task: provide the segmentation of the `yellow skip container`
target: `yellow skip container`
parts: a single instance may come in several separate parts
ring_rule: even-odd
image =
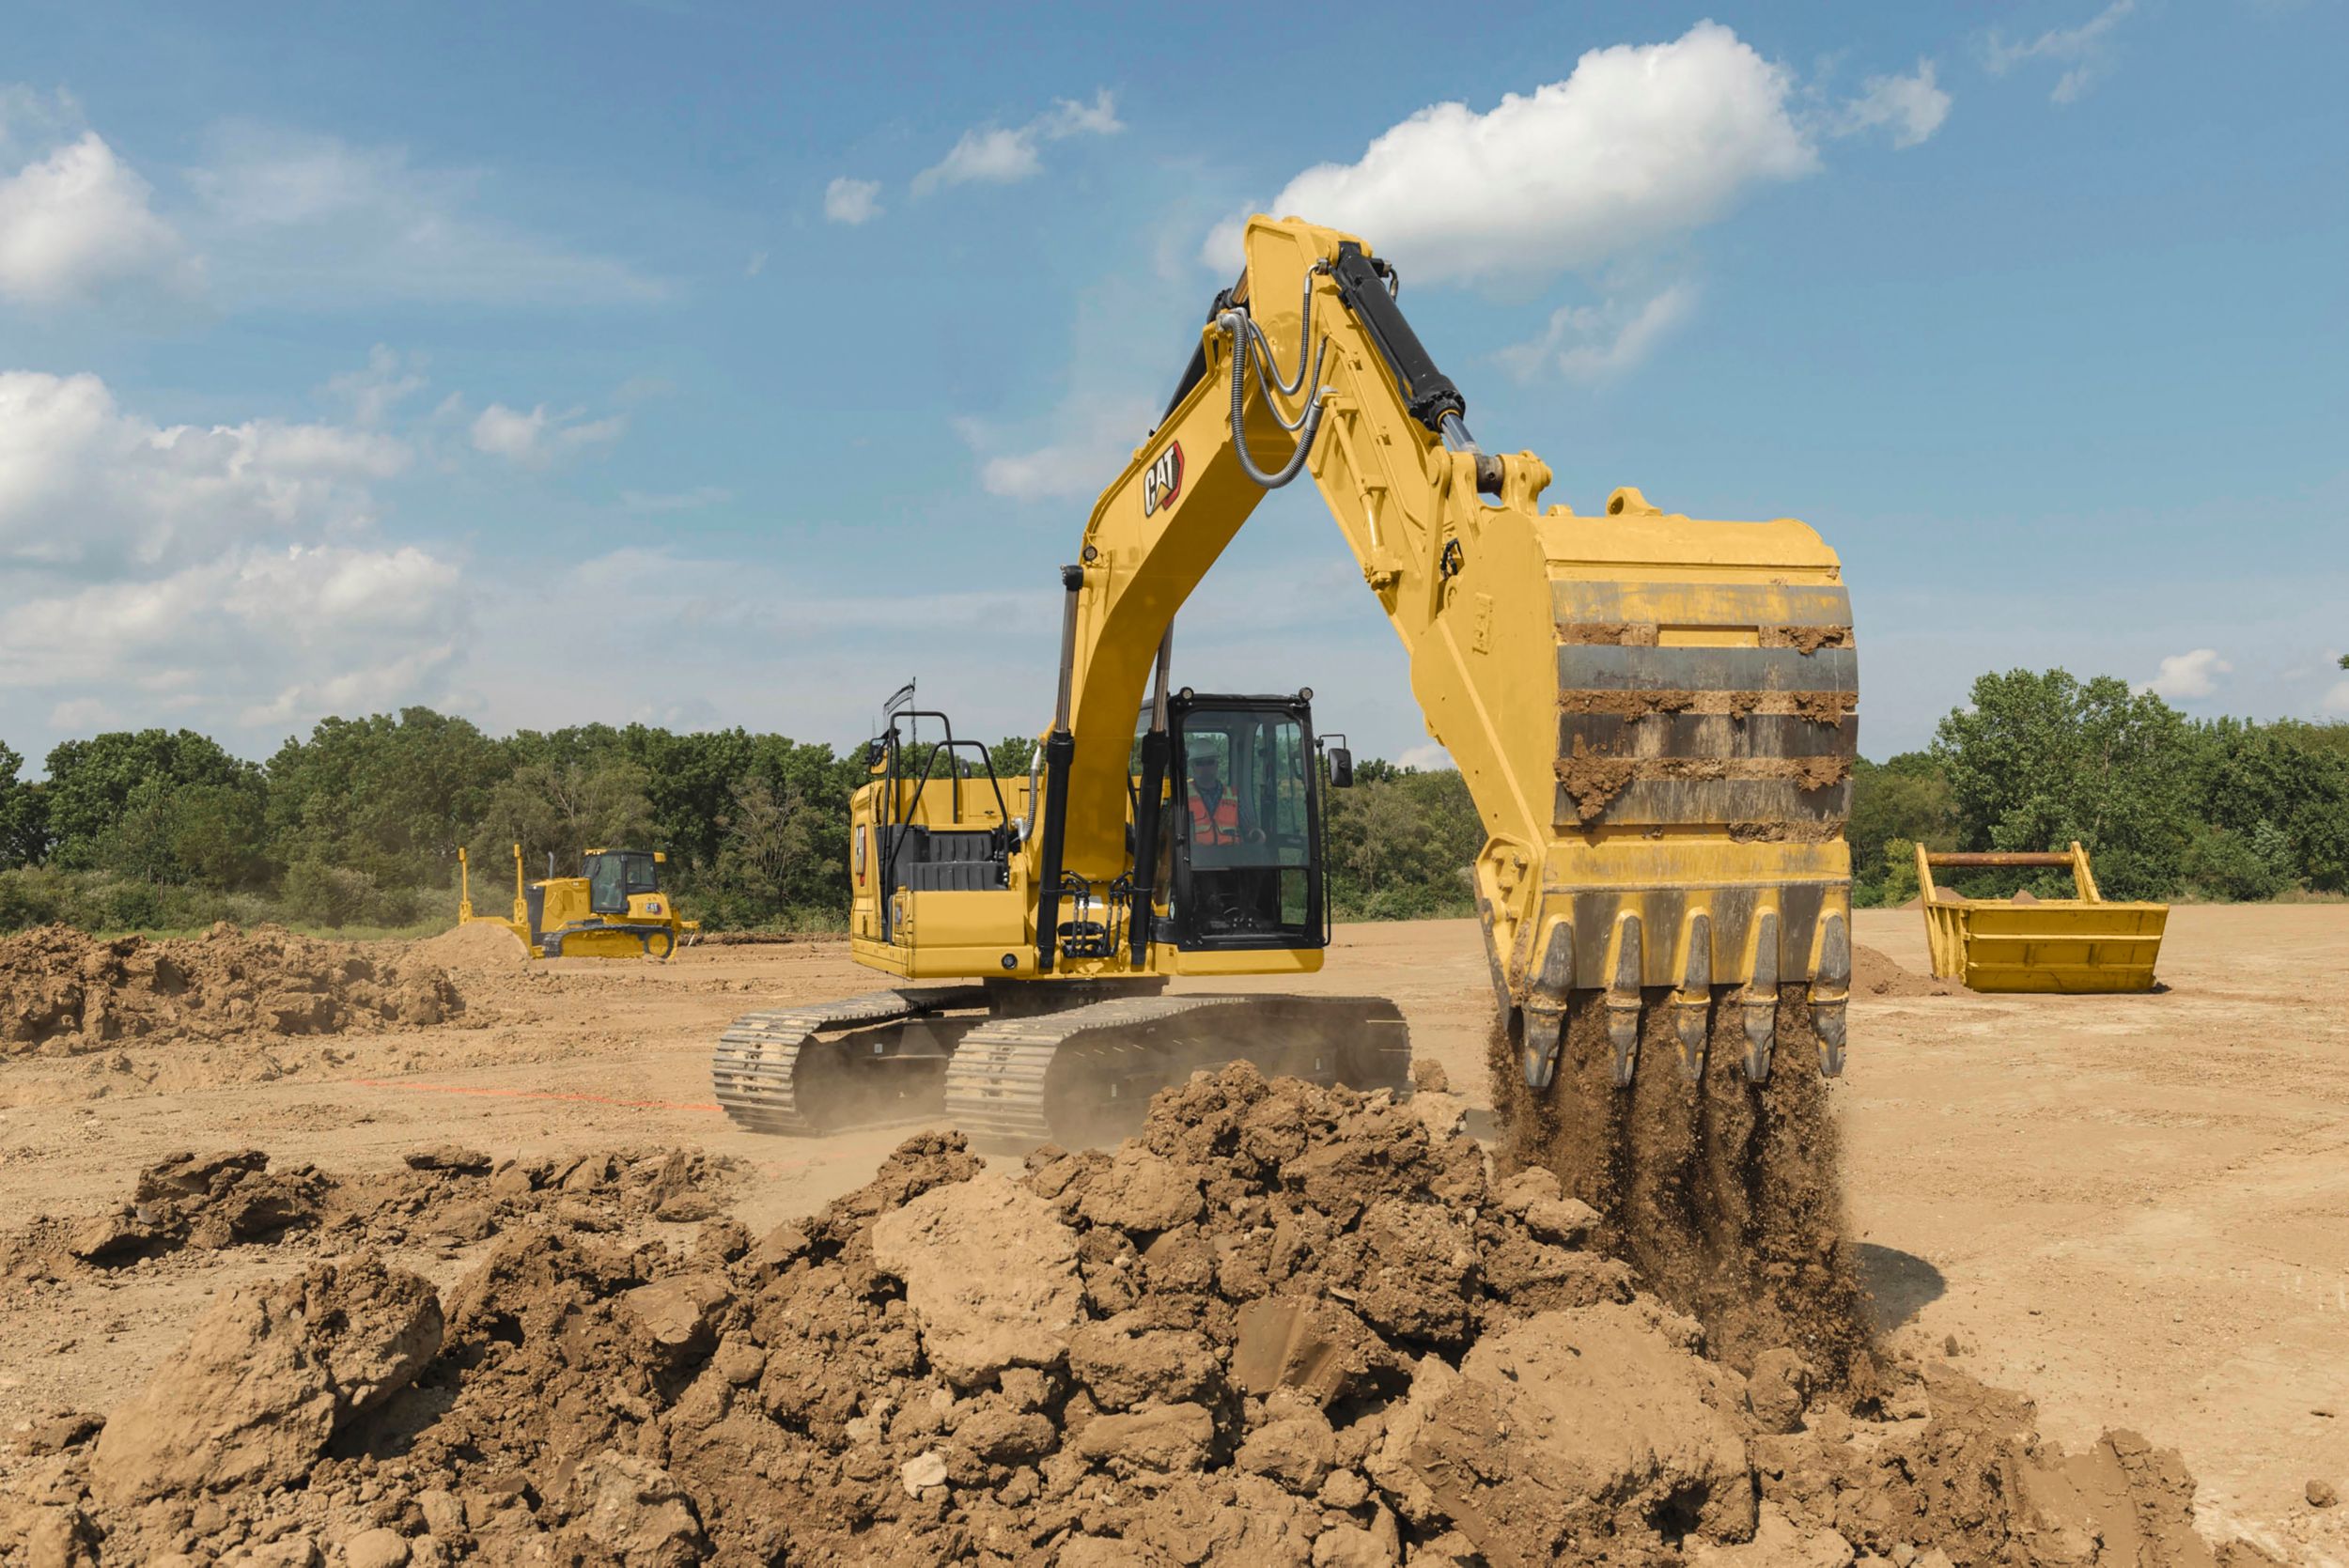
[[[2084,847],[2075,840],[2067,852],[1935,852],[1917,846],[1917,862],[1933,975],[1982,992],[2139,992],[2150,990],[2169,908],[2167,903],[2108,903],[2097,890]],[[2072,899],[1969,899],[1936,886],[1933,868],[2043,867],[2070,867],[2078,896]]]

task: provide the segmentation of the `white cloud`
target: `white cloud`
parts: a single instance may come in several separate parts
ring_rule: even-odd
[[[2335,682],[2321,701],[2322,710],[2330,715],[2349,717],[2349,678]]]
[[[234,426],[161,426],[121,410],[99,377],[0,371],[0,560],[57,570],[107,570],[126,563],[164,565],[257,536],[292,531],[334,532],[365,526],[376,513],[368,485],[402,473],[413,457],[408,443],[384,434],[345,427],[259,419]]]
[[[2060,105],[2074,102],[2110,70],[2111,37],[2118,24],[2135,10],[2136,0],[2117,0],[2078,27],[2048,31],[2027,42],[2012,43],[1994,30],[1985,40],[1984,62],[1994,74],[2003,74],[2025,62],[2048,61],[2064,67],[2049,97]]]
[[[1092,104],[1059,99],[1051,109],[1016,129],[990,125],[966,131],[941,162],[916,175],[910,186],[914,196],[925,196],[943,186],[971,182],[1011,183],[1031,178],[1042,168],[1038,143],[1077,136],[1114,134],[1126,129],[1116,116],[1113,95],[1106,88],[1098,90]]]
[[[150,185],[118,158],[110,145],[93,131],[85,131],[72,140],[53,147],[0,181],[0,294],[21,303],[44,305],[102,299],[130,285],[148,284],[185,296],[201,290],[203,271],[178,231],[152,210]]]
[[[456,564],[424,546],[367,541],[380,509],[374,489],[412,468],[411,445],[376,428],[259,418],[224,427],[163,426],[120,407],[99,377],[0,372],[0,692],[23,696],[10,714],[46,713],[53,732],[115,722],[257,723],[357,705],[357,692],[381,693],[382,702],[437,697],[427,677],[464,644],[473,615]],[[329,383],[361,408],[406,377],[397,356],[381,349],[366,371]]]
[[[2212,648],[2200,648],[2186,653],[2162,657],[2156,675],[2138,688],[2169,700],[2189,700],[2211,696],[2217,689],[2217,676],[2232,673],[2233,666]]]
[[[1921,58],[1914,74],[1868,77],[1860,96],[1846,104],[1836,131],[1843,135],[1878,128],[1889,129],[1895,149],[1914,147],[1931,137],[1947,119],[1952,101],[1951,94],[1937,84],[1935,61]]]
[[[524,305],[646,301],[661,297],[664,287],[616,259],[574,251],[491,211],[495,181],[483,170],[417,167],[398,147],[361,147],[334,138],[240,124],[219,133],[208,162],[189,176],[199,204],[187,225],[201,236],[224,291],[277,304],[349,303],[355,296]]]
[[[1459,101],[1427,107],[1377,137],[1354,163],[1323,163],[1293,179],[1265,210],[1357,232],[1403,269],[1407,281],[1543,281],[1676,237],[1716,220],[1756,185],[1803,177],[1817,167],[1816,152],[1790,112],[1791,78],[1720,24],[1703,22],[1671,43],[1598,49],[1582,54],[1570,76],[1479,114]],[[1206,258],[1221,273],[1237,265],[1239,225],[1221,225],[1206,244]]]
[[[474,449],[530,468],[543,468],[570,454],[617,440],[627,430],[627,415],[617,414],[589,422],[580,409],[552,415],[542,403],[524,413],[495,401],[483,410],[469,427]]]
[[[1674,283],[1632,308],[1614,299],[1595,306],[1564,306],[1553,312],[1543,334],[1529,341],[1502,350],[1496,356],[1514,375],[1527,380],[1552,370],[1577,380],[1595,382],[1641,364],[1653,348],[1692,314],[1698,296],[1694,286]]]
[[[0,688],[60,694],[50,711],[53,727],[70,730],[105,722],[117,712],[199,709],[211,722],[272,723],[415,699],[422,677],[444,664],[463,643],[473,615],[455,565],[412,545],[391,549],[296,545],[281,549],[236,548],[214,559],[151,580],[109,582],[58,593],[9,596],[0,624]]]
[[[823,202],[824,214],[828,221],[851,226],[860,225],[880,215],[882,210],[879,201],[882,184],[879,180],[859,179],[844,176],[833,179],[826,187]],[[762,267],[766,256],[762,252],[757,261]]]
[[[1425,771],[1440,771],[1454,768],[1457,766],[1446,748],[1439,743],[1430,741],[1403,751],[1394,760],[1397,766]]]
[[[1121,472],[1154,422],[1155,409],[1144,399],[1112,397],[1063,408],[1052,423],[1060,434],[1053,440],[1034,447],[1003,450],[1010,442],[1000,428],[977,419],[956,420],[957,431],[980,459],[980,483],[987,493],[1020,502],[1094,498]]]

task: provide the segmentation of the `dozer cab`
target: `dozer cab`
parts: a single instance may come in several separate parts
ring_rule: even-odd
[[[699,923],[680,918],[674,899],[661,885],[663,852],[599,847],[584,850],[579,877],[553,877],[551,853],[548,877],[525,883],[521,846],[514,846],[515,897],[508,915],[476,914],[471,899],[466,851],[460,846],[460,924],[494,924],[511,930],[533,959],[570,956],[668,959],[682,941],[699,931]]]
[[[1097,503],[1062,576],[1063,621],[1056,693],[1026,779],[996,777],[939,715],[895,700],[851,811],[852,954],[891,984],[841,1001],[749,1015],[726,1031],[712,1064],[716,1097],[742,1126],[788,1133],[935,1111],[994,1141],[1091,1142],[1137,1125],[1152,1090],[1231,1059],[1362,1088],[1403,1085],[1408,1037],[1394,1003],[1380,998],[1167,991],[1169,980],[1305,974],[1320,969],[1329,933],[1318,818],[1322,783],[1307,697],[1211,697],[1169,685],[1175,614],[1267,491],[1309,474],[1409,657],[1411,689],[1430,733],[1458,763],[1489,836],[1471,869],[1498,1007],[1495,1097],[1505,1116],[1548,1117],[1569,1090],[1585,1115],[1622,1119],[1592,1100],[1656,1080],[1686,1098],[1743,1094],[1781,1074],[1841,1071],[1849,973],[1847,815],[1858,696],[1850,611],[1836,555],[1803,523],[1694,521],[1618,488],[1596,516],[1540,503],[1552,473],[1533,453],[1487,454],[1469,432],[1466,401],[1403,318],[1398,272],[1356,238],[1298,221],[1254,217],[1245,228],[1246,271],[1215,300],[1169,406]],[[924,749],[897,731],[919,721],[946,737]]]

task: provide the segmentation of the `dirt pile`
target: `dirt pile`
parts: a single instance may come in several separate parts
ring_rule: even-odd
[[[435,937],[408,944],[407,955],[412,961],[455,971],[509,970],[526,966],[530,961],[526,948],[508,926],[478,921],[459,924]]]
[[[1263,1079],[1243,1065],[1159,1096],[1144,1134],[1112,1152],[1038,1151],[1020,1172],[988,1172],[953,1133],[910,1140],[862,1189],[755,1242],[733,1220],[710,1219],[689,1247],[630,1246],[560,1225],[514,1229],[445,1296],[365,1255],[228,1299],[92,1444],[79,1428],[27,1471],[1,1537],[40,1543],[49,1561],[167,1561],[167,1554],[283,1562],[983,1562],[1151,1568],[1160,1564],[1917,1563],[2210,1564],[2190,1529],[2190,1483],[2172,1461],[2121,1435],[2068,1459],[2033,1436],[2028,1406],[1943,1371],[1888,1367],[1866,1397],[1831,1387],[1801,1353],[1774,1346],[1745,1374],[1706,1357],[1700,1327],[1636,1289],[1627,1265],[1595,1250],[1598,1218],[1540,1170],[1494,1180],[1453,1098],[1425,1093],[1408,1104]]]
[[[446,1250],[521,1230],[591,1234],[615,1232],[644,1219],[685,1223],[708,1219],[721,1208],[715,1193],[732,1177],[730,1159],[679,1151],[629,1150],[529,1162],[497,1161],[476,1150],[448,1146],[410,1152],[399,1171],[343,1176],[303,1164],[274,1169],[262,1150],[175,1155],[142,1171],[129,1201],[101,1214],[39,1219],[0,1237],[0,1285],[37,1285],[85,1271],[108,1272],[140,1262],[244,1246],[292,1247],[319,1253],[418,1245]]]
[[[1862,945],[1854,945],[1851,988],[1854,995],[1899,998],[1956,995],[1961,988],[1953,984],[1913,971],[1880,951]]]
[[[102,940],[57,924],[0,939],[0,1055],[80,1055],[134,1040],[166,1044],[234,1037],[315,1035],[438,1024],[463,1012],[464,1002],[443,969],[387,949],[305,938],[268,924],[245,933],[223,922],[202,938],[150,940],[136,936]]]

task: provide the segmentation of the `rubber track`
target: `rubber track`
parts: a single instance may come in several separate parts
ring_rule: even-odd
[[[735,1019],[723,1033],[713,1056],[712,1079],[715,1097],[735,1124],[754,1131],[811,1136],[840,1129],[819,1126],[804,1116],[797,1101],[796,1079],[801,1049],[822,1031],[887,1022],[955,1007],[976,1005],[986,999],[983,986],[890,988],[789,1009],[746,1014]]]
[[[1048,1077],[1056,1063],[1078,1051],[1087,1051],[1105,1061],[1112,1054],[1142,1048],[1126,1032],[1151,1027],[1190,1013],[1228,1006],[1252,1011],[1268,1000],[1261,995],[1206,995],[1119,999],[1039,1015],[993,1020],[966,1033],[950,1061],[944,1084],[948,1122],[975,1139],[1027,1143],[1066,1141],[1066,1130],[1050,1126],[1046,1097]],[[1342,997],[1283,997],[1278,1000],[1333,1009],[1349,1003],[1393,1012],[1393,1003],[1383,999]],[[1394,1055],[1391,1081],[1397,1087],[1408,1082],[1408,1044]],[[1401,1022],[1399,1016],[1381,1020],[1366,1012],[1364,1022],[1371,1027]]]

